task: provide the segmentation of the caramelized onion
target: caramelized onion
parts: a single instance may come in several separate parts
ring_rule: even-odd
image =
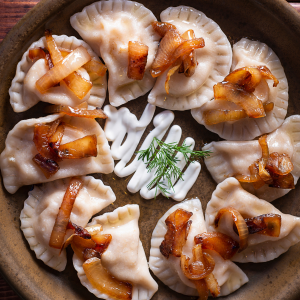
[[[29,52],[28,56],[32,61],[36,59],[41,59],[46,57],[45,49],[47,52],[47,49],[40,47],[38,48],[33,48],[29,50]]]
[[[217,228],[220,220],[224,213],[230,213],[237,228],[239,236],[240,241],[239,244],[239,248],[238,252],[240,252],[247,248],[248,244],[248,236],[249,234],[247,225],[244,219],[240,213],[235,209],[231,206],[220,209],[217,215],[216,215],[214,223],[215,223],[215,227]]]
[[[93,236],[99,233],[103,230],[102,226],[99,224],[94,224],[96,225],[92,225],[85,228],[89,233],[92,237]]]
[[[66,77],[86,63],[91,60],[91,57],[87,51],[83,46],[79,46],[67,56],[62,60],[58,63],[44,75],[36,82],[36,87],[40,93],[44,93],[50,88],[54,86]]]
[[[274,81],[273,87],[276,87],[279,83],[278,79],[276,78],[266,66],[258,66],[257,68],[259,69],[263,77],[263,78],[268,79],[270,79]]]
[[[254,183],[256,183],[260,181],[261,179],[259,175],[258,174],[250,175],[246,175],[238,174],[234,176],[239,182]]]
[[[89,281],[93,287],[102,293],[104,293],[110,297],[121,300],[128,300],[132,299],[132,286],[130,283],[124,282],[118,280],[108,273],[108,271],[103,267],[100,259],[95,257],[85,261],[83,264],[83,268],[86,275]]]
[[[295,187],[294,182],[294,178],[292,174],[290,173],[286,175],[282,175],[272,174],[273,183],[269,184],[270,187],[285,189],[294,189]]]
[[[78,225],[77,225],[69,220],[67,227],[67,229],[71,229],[74,230],[74,233],[85,239],[91,239],[91,234],[84,228]]]
[[[275,237],[279,237],[281,228],[281,216],[277,214],[266,214],[258,216],[251,218],[249,218],[245,219],[246,224],[247,224],[249,232],[249,234],[259,233],[265,235]]]
[[[49,243],[49,246],[54,248],[61,249],[63,243],[71,213],[75,200],[83,184],[82,180],[78,178],[71,178],[69,185],[66,191],[60,208],[57,216],[55,222],[51,235]]]
[[[93,135],[88,135],[84,137],[62,145],[61,144],[58,150],[58,156],[63,159],[80,159],[90,157],[96,157],[97,155],[97,138],[95,134]]]
[[[146,66],[147,62],[148,52],[148,46],[142,43],[135,41],[136,42],[129,41],[128,44],[128,62],[127,77],[131,79],[138,80],[142,80],[144,76]]]
[[[164,22],[153,21],[151,24],[155,32],[159,34],[162,37],[164,37],[167,32],[167,31],[172,30],[177,30],[176,26],[170,23]]]
[[[39,123],[34,126],[34,132],[33,141],[37,150],[41,156],[42,156],[46,159],[56,161],[58,160],[57,154],[55,152],[49,145],[49,131],[51,130],[51,126],[50,126],[46,124]]]
[[[252,176],[255,175],[259,177],[259,180],[255,182],[252,182],[254,188],[257,189],[262,188],[260,187],[264,186],[265,182],[260,178],[259,174],[259,170],[258,161],[254,163],[249,166],[249,171]]]
[[[180,208],[175,211],[169,215],[165,222],[168,228],[163,241],[160,246],[160,251],[162,255],[168,258],[170,254],[180,258],[182,252],[182,248],[186,241],[191,223],[190,218],[193,214]]]
[[[269,157],[269,150],[267,142],[267,135],[264,135],[260,137],[258,141],[262,151],[262,158],[267,161],[267,160]]]
[[[196,65],[197,67],[196,53],[194,49],[192,52],[185,54],[182,58],[182,73],[184,73],[186,77],[190,77],[195,73]],[[189,29],[191,30],[188,30],[182,34],[182,38],[189,40],[195,39],[195,35],[193,30]]]
[[[186,255],[181,255],[181,260],[180,258],[181,265],[181,269],[184,274],[188,279],[193,280],[199,280],[204,278],[210,274],[213,270],[215,266],[215,263],[213,259],[208,253],[204,252],[202,252],[202,246],[203,245],[199,244],[193,247],[193,261],[194,262],[190,263],[190,258],[185,256]]]
[[[261,100],[260,100],[253,94],[246,91],[241,87],[228,82],[221,82],[214,85],[214,96],[216,100],[226,100],[232,102],[236,104],[245,110],[246,114],[251,118],[260,118],[265,116],[264,108]]]
[[[179,68],[181,64],[181,62],[179,62],[178,64],[169,69],[169,70],[166,77],[165,86],[166,93],[169,94],[169,82],[170,78]]]
[[[240,86],[243,86],[251,80],[251,73],[245,68],[241,68],[233,71],[224,78],[224,82],[229,82],[233,84],[236,84]]]
[[[206,283],[204,279],[200,279],[202,280],[194,280],[193,283],[194,283],[196,288],[198,292],[199,297],[198,300],[207,300],[209,295],[209,291],[207,287]]]
[[[222,233],[218,232],[205,232],[194,237],[194,240],[196,244],[200,244],[202,245],[202,249],[206,249],[213,250],[217,252],[221,255],[223,259],[227,260],[232,258],[235,254],[239,248],[239,244],[234,240],[230,237]]]
[[[45,157],[40,154],[36,154],[33,158],[33,160],[36,164],[41,170],[47,179],[48,179],[56,173],[60,168],[56,161],[49,159]]]
[[[203,116],[204,114],[204,120],[207,125],[212,125],[224,122],[231,121],[236,121],[244,118],[247,117],[246,111],[242,109],[240,110],[212,109],[210,110],[204,111]],[[274,102],[269,102],[265,104],[263,104],[264,110],[266,112],[273,110],[274,106]]]
[[[111,234],[97,234],[92,237],[92,238],[95,243],[96,243],[96,247],[95,248],[99,253],[101,255],[105,252],[109,245],[112,239],[112,238]]]
[[[293,169],[293,165],[291,161],[291,160],[287,154],[282,154],[280,155],[276,152],[274,152],[269,155],[269,158],[266,165],[266,169],[271,173],[274,173],[278,175],[286,175],[290,173]]]
[[[102,109],[89,110],[77,107],[73,107],[65,105],[54,105],[47,107],[45,111],[48,113],[63,113],[67,115],[78,117],[90,118],[94,119],[97,118],[106,119],[107,115],[104,113]]]
[[[72,72],[70,75],[64,78],[64,81],[66,85],[79,99],[83,99],[85,95],[89,92],[92,87],[92,83],[88,80],[85,79],[80,75],[76,72]],[[56,65],[61,61],[62,61],[64,57],[61,52],[56,43],[50,31],[46,29],[45,33],[47,46],[49,50],[53,64]],[[69,51],[66,56],[73,52]]]
[[[85,248],[83,251],[83,260],[85,261],[92,258],[97,257],[95,258],[101,259],[101,255],[100,254],[97,250],[90,248]]]
[[[95,60],[96,59],[91,59],[90,61],[83,65],[83,68],[89,73],[94,73],[98,75],[99,76],[104,76],[106,74],[107,68],[103,63]]]
[[[65,128],[65,124],[63,123],[61,123],[57,128],[53,135],[48,139],[49,146],[56,151],[58,150],[63,137]]]
[[[161,41],[155,57],[154,61],[152,65],[151,73],[152,77],[157,77],[160,75],[172,65],[176,60],[172,61],[172,57],[177,47],[181,44],[183,40],[181,36],[177,30],[171,29],[173,30],[168,30]]]
[[[71,74],[64,78],[64,81],[66,85],[79,99],[83,99],[91,89],[92,87],[93,86],[91,81],[87,80],[81,76],[81,75],[76,72],[71,73]]]
[[[213,274],[214,273],[210,273],[207,277],[204,278],[205,281],[208,288],[208,289],[213,297],[217,297],[220,293],[220,287],[216,279]]]

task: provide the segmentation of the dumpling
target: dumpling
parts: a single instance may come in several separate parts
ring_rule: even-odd
[[[168,70],[158,77],[154,87],[148,97],[148,102],[160,107],[172,110],[187,110],[201,106],[213,98],[213,85],[222,80],[229,72],[232,61],[232,50],[229,42],[226,36],[218,25],[211,19],[207,18],[205,14],[193,8],[185,6],[179,6],[177,7],[170,7],[163,11],[160,16],[162,22],[167,22],[175,25],[178,30],[181,34],[190,29],[194,30],[196,38],[204,38],[205,47],[200,49],[195,50],[197,55],[198,66],[196,67],[195,74],[190,77],[184,75],[177,72],[172,76],[169,82],[170,86],[170,92],[168,95],[165,90],[165,83]]]
[[[150,23],[157,20],[152,12],[141,4],[136,2],[124,0],[109,0],[96,2],[84,8],[83,11],[72,16],[70,20],[72,26],[80,35],[93,49],[98,55],[102,57],[109,71],[108,87],[110,103],[114,106],[119,106],[127,102],[145,94],[153,87],[155,80],[151,75],[149,71],[153,61],[158,45],[159,37],[154,31]],[[128,41],[136,41],[144,44],[149,47],[147,62],[144,76],[142,80],[135,80],[127,78],[128,58]]]
[[[191,296],[197,296],[198,294],[193,283],[185,277],[181,270],[179,257],[170,256],[167,260],[161,253],[159,247],[167,231],[167,227],[164,220],[173,212],[180,208],[193,213],[190,219],[192,222],[186,243],[182,250],[185,255],[192,257],[192,249],[194,245],[194,238],[196,235],[207,231],[203,215],[201,203],[199,199],[192,199],[175,205],[167,211],[164,215],[158,222],[152,234],[149,264],[150,268],[159,279],[173,290],[179,293]],[[237,266],[229,260],[224,260],[216,251],[209,251],[215,261],[215,266],[213,273],[221,289],[220,296],[224,296],[229,294],[240,288],[244,284],[248,282],[248,278],[244,272]]]
[[[213,192],[211,200],[208,203],[205,215],[206,224],[208,231],[216,231],[214,224],[215,217],[220,209],[224,207],[230,206],[238,210],[244,218],[249,218],[269,213],[281,215],[281,228],[279,237],[274,237],[258,234],[250,234],[248,240],[248,247],[241,252],[234,255],[232,260],[239,262],[264,262],[272,260],[276,258],[289,249],[293,245],[300,241],[300,218],[288,214],[284,214],[267,201],[260,199],[244,190],[235,178],[228,178],[217,186],[216,190]],[[233,223],[232,218],[225,214],[221,219],[217,230],[230,236],[237,241],[239,236],[233,231]]]
[[[49,247],[49,242],[51,234],[59,208],[61,205],[64,195],[69,184],[70,178],[65,179],[61,179],[51,182],[45,183],[40,186],[35,186],[33,190],[29,192],[29,197],[25,200],[24,207],[20,214],[21,228],[31,248],[35,253],[38,259],[40,259],[48,266],[58,271],[64,271],[67,261],[65,249],[59,254],[60,250]],[[91,217],[116,200],[116,198],[112,190],[109,186],[105,186],[102,181],[91,176],[80,177],[83,181],[83,186],[77,196],[71,213],[70,220],[77,225],[85,227]]]
[[[212,152],[209,156],[205,158],[205,163],[209,171],[216,182],[219,183],[227,178],[237,174],[250,175],[248,167],[262,156],[261,147],[259,146],[258,139],[253,141],[228,141],[212,142],[204,146],[203,150],[207,150]],[[295,115],[286,119],[284,123],[276,130],[272,133],[268,135],[267,141],[270,153],[275,152],[281,154],[285,153],[291,158],[294,168],[291,173],[294,177],[294,182],[296,184],[300,175],[300,115]],[[244,189],[260,198],[268,201],[272,201],[288,193],[291,189],[272,188],[265,184],[264,186],[256,190],[251,183],[243,183],[242,185]]]
[[[9,90],[10,98],[10,102],[14,111],[17,112],[22,112],[27,110],[36,104],[40,101],[46,102],[59,105],[59,104],[68,105],[73,107],[79,105],[82,101],[87,101],[89,105],[96,107],[101,107],[105,99],[106,95],[107,81],[106,76],[96,76],[94,73],[89,75],[85,69],[81,68],[78,71],[82,77],[93,82],[93,86],[89,93],[81,100],[72,92],[67,87],[63,82],[60,86],[54,87],[48,90],[45,94],[41,94],[35,87],[36,81],[44,75],[48,70],[44,59],[40,59],[34,62],[33,63],[29,57],[29,50],[34,48],[45,47],[47,46],[45,37],[43,37],[32,44],[24,54],[20,62],[18,63],[15,77]],[[53,35],[54,38],[58,47],[68,50],[73,50],[81,45],[86,48],[88,52],[94,60],[100,61],[99,58],[85,42],[74,37],[69,37],[65,35],[59,36]]]
[[[64,160],[59,163],[60,169],[51,177],[47,179],[39,168],[35,164],[32,159],[38,152],[33,141],[34,126],[39,123],[50,123],[63,116],[59,114],[49,116],[36,119],[22,120],[8,133],[5,144],[5,148],[0,157],[0,164],[4,185],[6,189],[9,193],[15,193],[20,186],[52,181],[61,178],[84,175],[91,173],[102,173],[106,174],[112,172],[114,167],[114,162],[112,158],[107,140],[103,131],[97,121],[90,119],[64,116],[62,120],[71,126],[66,126],[65,132],[62,140],[62,144],[70,142],[88,135],[96,134],[97,140],[97,147],[98,153],[97,157],[91,157],[80,159],[68,159]]]
[[[211,109],[240,109],[240,107],[230,102],[221,100],[217,101],[213,100],[199,108],[192,110],[192,115],[198,123],[202,124],[209,130],[216,133],[222,138],[229,140],[251,140],[260,135],[271,132],[277,128],[282,124],[287,113],[288,101],[288,82],[283,68],[278,57],[273,50],[263,43],[257,41],[253,41],[243,38],[233,46],[233,61],[231,69],[232,71],[239,68],[249,66],[256,66],[263,65],[268,67],[272,73],[279,81],[278,87],[273,87],[273,82],[269,80],[260,82],[254,93],[263,103],[270,102],[274,102],[274,109],[266,113],[266,117],[260,118],[251,118],[247,117],[237,121],[226,122],[213,125],[206,125],[203,116],[204,111]]]
[[[132,300],[149,300],[158,289],[158,285],[150,275],[146,258],[142,244],[139,238],[139,232],[138,221],[140,213],[138,205],[134,204],[118,208],[111,213],[107,213],[101,216],[93,218],[92,222],[87,225],[101,224],[103,228],[102,234],[112,234],[112,239],[107,249],[101,256],[101,262],[110,274],[119,280],[131,283],[133,287]],[[73,259],[73,263],[82,284],[92,293],[99,298],[106,299],[112,299],[102,293],[91,285],[85,274],[82,266],[83,261],[74,254]]]

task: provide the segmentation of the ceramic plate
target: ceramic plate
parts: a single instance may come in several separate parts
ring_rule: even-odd
[[[219,24],[232,43],[243,37],[262,41],[271,47],[280,58],[289,82],[289,101],[288,116],[300,112],[300,102],[298,98],[300,94],[300,62],[299,58],[300,48],[300,16],[283,0],[193,0],[164,0],[142,0],[141,2],[159,18],[160,12],[169,6],[188,5],[202,11]],[[0,191],[0,265],[3,275],[23,299],[59,300],[66,299],[78,300],[87,299],[98,299],[81,286],[71,262],[72,251],[68,253],[68,264],[66,270],[60,273],[49,268],[36,258],[34,252],[30,250],[27,242],[20,231],[19,215],[30,187],[23,187],[14,195],[7,194],[1,182]],[[93,0],[41,0],[14,28],[8,35],[0,46],[0,152],[4,149],[5,138],[8,132],[19,120],[42,116],[44,104],[40,103],[25,113],[14,113],[9,103],[8,89],[14,76],[17,63],[30,44],[40,38],[46,28],[52,29],[53,33],[79,36],[71,27],[69,21],[70,16],[82,10],[84,6],[91,4]],[[264,264],[246,264],[240,265],[249,278],[250,282],[225,299],[256,299],[265,300],[300,299],[300,278],[299,274],[300,264],[300,243],[275,260]],[[118,200],[104,211],[110,211],[127,203],[136,203],[140,205],[141,212],[140,223],[141,238],[148,258],[150,247],[150,237],[157,221],[175,202],[160,196],[155,200],[144,200],[137,194],[132,195],[127,192],[125,180],[111,174],[102,176],[103,181],[111,186]],[[204,143],[219,139],[218,136],[208,131],[194,120],[188,110],[184,112],[175,112],[174,124],[180,125],[183,129],[183,137],[192,136],[196,141],[196,148],[200,148]],[[216,185],[202,162],[202,170],[196,183],[189,193],[188,197],[198,196],[201,200],[204,210]],[[276,207],[284,212],[300,216],[300,184],[296,188],[284,197],[272,202]],[[192,299],[169,290],[158,280],[160,287],[153,299]],[[147,104],[147,95],[125,105],[139,117]],[[157,108],[156,114],[162,110]]]

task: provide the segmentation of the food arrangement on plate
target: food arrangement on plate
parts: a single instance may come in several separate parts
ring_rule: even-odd
[[[228,296],[249,281],[241,265],[237,266],[234,262],[266,262],[276,258],[300,241],[300,223],[298,217],[283,213],[270,203],[294,189],[300,174],[299,150],[300,116],[295,114],[286,119],[288,103],[288,82],[279,58],[272,49],[262,42],[243,38],[232,45],[217,23],[198,10],[186,6],[170,7],[161,12],[160,21],[142,4],[126,0],[107,0],[93,3],[71,17],[70,23],[83,40],[64,35],[56,36],[46,29],[45,36],[31,45],[20,61],[9,91],[11,106],[16,113],[28,110],[40,101],[52,104],[45,109],[47,116],[21,121],[8,133],[0,161],[1,172],[6,190],[12,194],[25,185],[35,185],[25,201],[21,216],[21,229],[36,257],[55,270],[63,272],[67,264],[66,249],[69,245],[74,252],[73,265],[82,284],[98,298],[149,300],[158,290],[157,278],[177,293],[202,298]],[[87,175],[93,173],[108,174],[114,172],[120,179],[134,174],[127,184],[127,190],[132,194],[139,192],[142,198],[161,202],[164,196],[179,202],[163,213],[152,234],[149,267],[140,235],[139,223],[140,207],[129,200],[125,206],[119,206],[111,212],[100,214],[104,208],[118,200],[112,188],[99,179]],[[197,122],[226,140],[212,142],[197,150],[194,138],[183,136],[183,129],[176,124],[176,118],[173,111],[191,110],[191,115]],[[199,177],[201,170],[201,156],[217,185],[203,214],[200,193],[199,198],[187,199],[189,192]],[[148,102],[139,120],[128,108],[119,106],[134,100],[140,106],[137,98],[148,93]],[[107,88],[110,104],[101,109],[106,97]],[[153,119],[154,129],[148,133],[147,128]],[[105,119],[104,129],[95,119]],[[156,107],[166,109],[155,115]]]

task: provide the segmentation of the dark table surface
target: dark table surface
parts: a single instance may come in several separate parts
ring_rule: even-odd
[[[0,0],[0,43],[6,35],[15,24],[33,7],[40,1],[38,0]],[[0,275],[0,300],[22,300],[14,292],[6,282]],[[289,1],[292,6],[300,13],[300,3],[293,1]]]

